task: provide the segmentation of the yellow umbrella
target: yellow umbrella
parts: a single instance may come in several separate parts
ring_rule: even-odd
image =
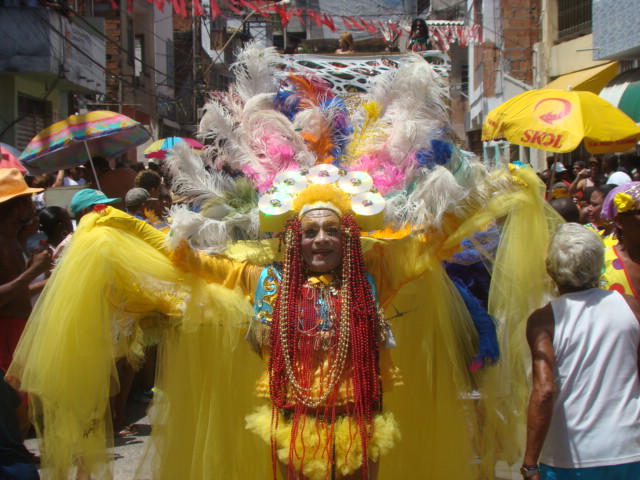
[[[511,99],[489,112],[482,129],[482,141],[504,139],[516,144],[560,153],[573,152],[584,139],[586,149],[592,153],[605,153],[628,150],[634,147],[640,137],[640,127],[628,116],[605,100],[590,92],[546,89],[528,91]]]

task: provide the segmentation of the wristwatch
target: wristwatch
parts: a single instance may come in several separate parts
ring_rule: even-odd
[[[538,464],[532,465],[533,466],[525,465],[523,464],[520,469],[520,473],[521,473],[524,479],[528,479],[532,478],[540,473],[540,468]]]

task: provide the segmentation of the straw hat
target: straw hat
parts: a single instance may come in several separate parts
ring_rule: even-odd
[[[28,195],[41,192],[45,189],[41,188],[29,188],[22,175],[18,169],[11,168],[9,169],[0,169],[0,203],[5,202],[11,199],[19,196]]]

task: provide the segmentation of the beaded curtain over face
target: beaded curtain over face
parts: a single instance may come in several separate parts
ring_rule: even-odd
[[[357,424],[363,455],[362,461],[363,477],[367,478],[367,445],[373,433],[373,417],[381,403],[381,389],[379,384],[378,345],[376,327],[378,323],[374,298],[366,276],[360,244],[360,231],[352,216],[346,215],[341,218],[341,234],[343,241],[343,259],[337,283],[337,294],[325,296],[338,324],[330,326],[336,331],[328,343],[329,372],[318,385],[314,384],[317,358],[316,351],[317,339],[307,333],[317,327],[319,319],[316,311],[318,288],[308,286],[301,248],[302,232],[300,220],[297,216],[288,221],[282,239],[285,249],[280,292],[276,302],[271,333],[271,355],[269,361],[270,394],[273,402],[272,427],[277,426],[279,408],[292,413],[291,446],[295,445],[296,438],[305,427],[304,419],[308,413],[325,420],[331,436],[337,415],[344,413]],[[353,386],[352,401],[340,406],[345,412],[337,410],[337,385],[343,376],[350,376]],[[295,475],[293,458],[297,453],[293,446],[290,450],[289,472]],[[277,458],[277,440],[272,437],[272,449],[274,472]],[[329,451],[326,456],[328,464],[334,463],[333,453]]]

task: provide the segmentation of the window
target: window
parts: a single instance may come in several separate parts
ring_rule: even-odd
[[[566,40],[591,33],[592,27],[592,0],[559,0],[558,5],[558,40]]]
[[[144,52],[145,51],[144,44],[144,35],[136,35],[134,39],[134,51],[135,55],[134,62],[134,76],[137,78],[141,78],[144,72],[145,61],[145,57]]]
[[[129,65],[134,66],[135,62],[134,57],[135,59],[135,41],[133,24],[133,20],[129,19],[127,21],[127,60]]]
[[[166,52],[167,70],[166,68],[167,76],[167,86],[175,89],[175,78],[176,70],[175,65],[174,48],[174,44],[172,40],[168,39],[166,41]]]
[[[16,148],[23,150],[32,138],[51,123],[50,106],[49,102],[39,100],[19,93],[18,98],[18,116],[20,120],[16,124]]]

